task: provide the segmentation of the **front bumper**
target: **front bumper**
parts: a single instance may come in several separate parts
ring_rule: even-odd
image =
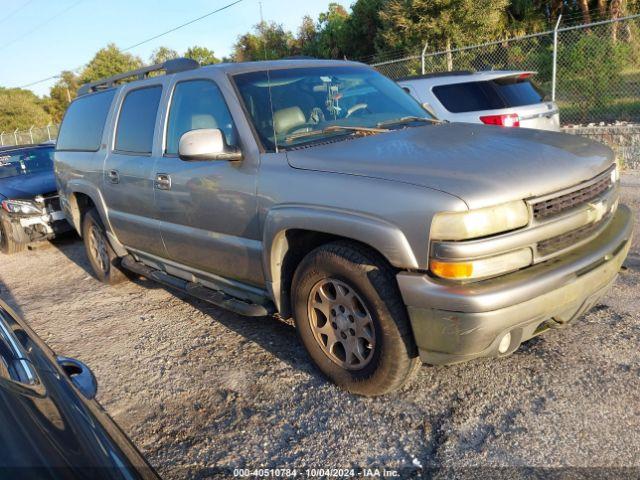
[[[398,283],[409,314],[414,336],[423,362],[434,364],[457,363],[479,357],[497,356],[499,342],[507,332],[511,332],[511,343],[506,354],[512,353],[522,342],[550,328],[562,327],[594,306],[613,283],[630,247],[633,227],[632,214],[628,207],[621,205],[605,230],[591,242],[565,255],[511,274],[481,282],[465,284],[444,283],[424,274],[402,272],[397,275]]]
[[[69,231],[71,228],[67,222],[62,211],[55,211],[42,215],[18,215],[12,214],[2,211],[2,215],[4,222],[7,227],[6,234],[11,237],[14,242],[22,244],[26,244],[44,240],[48,240],[52,239],[56,236]]]

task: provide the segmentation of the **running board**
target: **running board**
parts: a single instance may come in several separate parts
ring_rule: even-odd
[[[168,287],[182,291],[197,298],[207,302],[244,316],[251,316],[255,317],[272,315],[275,310],[272,306],[255,304],[229,295],[219,290],[214,290],[203,286],[197,283],[188,281],[168,274],[163,271],[152,268],[141,262],[136,261],[131,255],[125,257],[121,259],[121,264],[124,268]]]

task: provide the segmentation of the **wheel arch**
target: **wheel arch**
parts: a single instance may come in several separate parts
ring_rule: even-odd
[[[284,316],[290,316],[290,294],[291,280],[297,266],[305,255],[315,248],[323,244],[338,240],[348,240],[356,242],[370,249],[382,257],[393,267],[407,269],[418,269],[418,263],[409,243],[402,231],[396,226],[380,219],[360,214],[329,209],[300,206],[288,206],[272,209],[266,217],[263,241],[264,248],[263,265],[267,287],[278,310]]]
[[[92,185],[82,182],[70,182],[67,187],[68,193],[63,201],[66,203],[67,215],[70,219],[73,226],[80,236],[82,236],[82,222],[85,214],[91,207],[96,209],[105,227],[107,236],[112,247],[116,253],[120,256],[126,255],[126,251],[113,232],[107,213],[107,206],[99,189]]]

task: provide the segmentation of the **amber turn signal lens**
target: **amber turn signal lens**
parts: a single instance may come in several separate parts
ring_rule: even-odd
[[[472,277],[473,271],[473,263],[463,263],[443,262],[436,260],[430,260],[430,268],[432,273],[442,278],[457,279],[466,279]]]

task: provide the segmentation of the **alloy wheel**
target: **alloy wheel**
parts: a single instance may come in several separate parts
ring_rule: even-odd
[[[314,337],[325,354],[335,363],[348,370],[360,370],[371,362],[376,345],[376,334],[373,319],[365,304],[353,287],[340,280],[329,278],[320,281],[311,289],[308,300],[308,317]]]
[[[89,232],[89,249],[94,260],[102,273],[107,273],[109,268],[109,259],[106,242],[104,236],[98,226],[92,225]]]

